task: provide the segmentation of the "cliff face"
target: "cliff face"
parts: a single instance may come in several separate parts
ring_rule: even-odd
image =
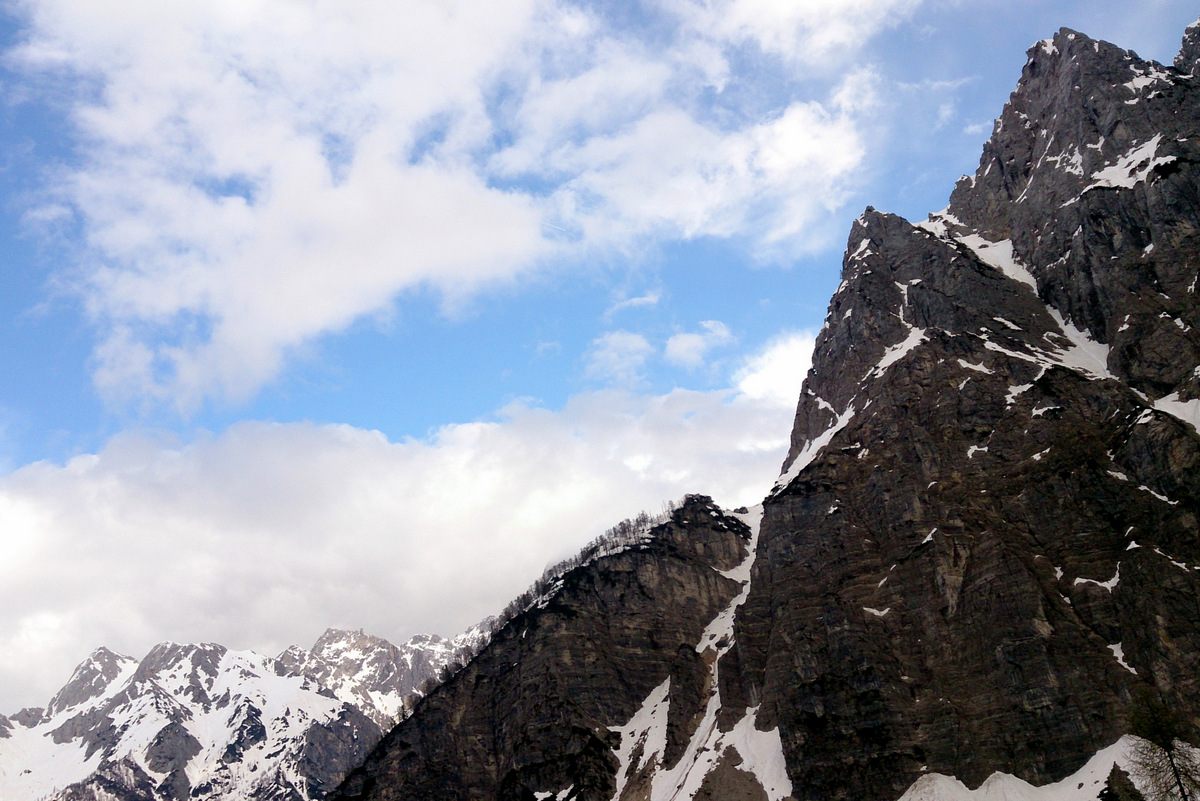
[[[345,799],[891,799],[965,792],[947,773],[973,788],[999,770],[1039,785],[1076,773],[1099,786],[1119,753],[1132,689],[1151,684],[1194,717],[1200,707],[1200,144],[1200,23],[1189,28],[1176,67],[1164,67],[1066,29],[1034,48],[973,177],[960,181],[946,210],[917,225],[869,208],[852,227],[842,273],[801,395],[784,472],[750,531],[697,498],[649,543],[570,571],[553,593],[509,622],[480,656],[418,706],[335,795]],[[747,536],[753,552],[733,570]]]
[[[1177,71],[1067,30],[1034,48],[973,177],[959,181],[947,210],[918,225],[868,209],[852,229],[843,271],[800,402],[784,475],[766,504],[752,590],[736,624],[740,693],[765,698],[760,724],[778,727],[798,798],[895,798],[926,771],[954,774],[972,787],[997,770],[1040,784],[1063,777],[1122,734],[1130,688],[1149,682],[1192,711],[1200,710],[1200,541],[1200,295],[1199,91],[1190,56],[1200,29],[1192,27]]]
[[[569,570],[529,607],[512,618],[469,665],[423,700],[412,715],[388,734],[363,767],[349,776],[336,798],[417,799],[543,798],[568,791],[573,799],[613,798],[620,778],[622,737],[617,728],[627,723],[659,687],[670,710],[661,728],[666,759],[678,761],[708,700],[709,665],[701,642],[707,626],[739,594],[740,582],[724,574],[746,559],[751,531],[742,520],[725,514],[704,497],[692,496],[643,542]]]

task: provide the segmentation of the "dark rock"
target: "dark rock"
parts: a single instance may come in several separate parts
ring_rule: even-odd
[[[852,229],[843,272],[798,407],[785,481],[766,503],[751,593],[737,620],[735,656],[743,697],[762,697],[759,725],[779,725],[796,798],[897,798],[925,770],[955,775],[973,787],[997,770],[1040,784],[1061,779],[1123,733],[1130,689],[1151,681],[1193,714],[1200,710],[1200,536],[1200,440],[1194,424],[1167,412],[1200,395],[1200,305],[1195,294],[1200,255],[1199,90],[1177,72],[1066,29],[1034,49],[973,178],[961,180],[946,211],[921,227],[868,209]]]
[[[743,559],[749,532],[743,523],[720,512],[708,498],[692,496],[642,544],[586,563],[564,574],[553,592],[507,622],[475,660],[420,702],[411,717],[398,725],[331,798],[414,799],[526,799],[539,792],[560,792],[573,786],[572,798],[589,801],[610,798],[615,791],[616,750],[621,739],[609,729],[624,724],[654,688],[670,676],[679,682],[680,717],[675,720],[674,750],[698,707],[696,645],[706,624],[731,601],[740,585],[719,573]]]
[[[186,773],[186,769],[190,760],[201,752],[203,746],[179,722],[172,722],[157,733],[155,738],[145,751],[146,765],[152,772],[167,775],[159,784],[157,789],[160,796],[166,799],[177,799],[183,801],[189,797],[191,787]]]
[[[45,720],[45,710],[29,707],[21,710],[14,715],[10,716],[10,720],[27,728],[31,728]]]
[[[1177,69],[1186,74],[1195,75],[1197,66],[1200,61],[1200,20],[1186,28],[1180,53],[1175,57],[1174,64]]]

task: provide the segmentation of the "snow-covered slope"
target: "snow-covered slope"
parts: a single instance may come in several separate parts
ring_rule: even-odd
[[[305,676],[332,692],[337,698],[358,708],[386,731],[403,714],[405,707],[423,694],[428,683],[436,680],[442,667],[456,660],[464,662],[476,653],[488,638],[488,620],[451,639],[419,633],[398,647],[381,638],[355,631],[328,629],[308,652],[294,645],[279,655],[279,660],[288,673]]]
[[[486,634],[478,627],[452,640],[419,635],[400,647],[358,631],[327,630],[309,652],[293,646],[277,659],[247,651],[231,651],[220,645],[160,643],[141,662],[101,647],[83,662],[44,710],[28,710],[0,720],[0,800],[87,801],[172,801],[184,799],[320,799],[356,764],[391,725],[406,697],[419,695],[450,660],[472,654]]]

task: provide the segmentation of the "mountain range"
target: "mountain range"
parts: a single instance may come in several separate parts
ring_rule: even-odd
[[[663,516],[620,524],[574,559],[556,566],[493,621],[455,641],[425,640],[398,648],[360,633],[328,631],[310,652],[291,648],[276,659],[214,646],[159,645],[140,663],[102,649],[91,656],[47,707],[0,719],[0,797],[93,801],[192,798],[577,801],[853,799],[935,801],[1014,797],[1052,801],[1089,801],[1122,776],[1133,696],[1152,690],[1196,724],[1200,706],[1200,20],[1170,67],[1067,29],[1034,46],[973,174],[958,181],[946,209],[916,223],[868,207],[851,228],[842,270],[798,403],[789,452],[761,506],[730,511],[692,494]]]
[[[453,639],[418,634],[399,647],[361,631],[327,630],[309,651],[293,646],[275,658],[212,644],[186,645],[162,642],[139,661],[100,647],[83,662],[44,709],[26,709],[10,717],[0,716],[0,799],[62,799],[66,801],[181,801],[185,799],[287,799],[297,801],[320,798],[353,767],[452,661],[468,659],[487,637],[487,621]]]

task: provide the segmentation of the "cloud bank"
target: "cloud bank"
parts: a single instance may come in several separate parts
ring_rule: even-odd
[[[310,645],[326,626],[360,627],[397,641],[421,630],[452,634],[501,609],[543,571],[620,520],[691,492],[708,493],[727,506],[757,503],[778,472],[813,337],[806,333],[785,338],[748,365],[731,388],[708,392],[677,390],[658,396],[608,389],[578,394],[560,411],[518,402],[502,410],[494,421],[445,426],[428,440],[388,441],[382,434],[342,425],[244,423],[182,445],[135,433],[119,434],[98,454],[78,456],[65,464],[34,463],[0,479],[0,631],[0,681],[6,713],[26,704],[43,704],[85,655],[101,644],[139,657],[159,640],[210,641],[274,653],[291,643]]]
[[[132,0],[117,5],[79,0],[24,0],[15,6],[28,22],[25,41],[8,56],[24,74],[71,87],[77,155],[29,219],[68,232],[81,260],[68,277],[95,324],[94,383],[113,402],[170,406],[186,414],[209,402],[242,402],[281,373],[298,347],[387,309],[406,293],[432,289],[448,302],[539,270],[570,269],[595,253],[705,236],[740,236],[761,253],[792,255],[812,247],[811,234],[853,191],[865,157],[864,138],[874,107],[874,75],[853,65],[858,50],[874,33],[911,13],[916,0],[852,3],[736,0],[605,5],[543,0],[334,0],[189,3],[182,0]],[[801,80],[819,59],[826,77],[816,84]]]

